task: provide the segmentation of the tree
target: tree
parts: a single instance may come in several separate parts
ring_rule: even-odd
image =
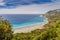
[[[0,40],[11,40],[12,36],[12,35],[13,31],[12,33],[11,23],[10,25],[9,21],[2,19],[2,17],[0,17],[1,21],[0,19]]]

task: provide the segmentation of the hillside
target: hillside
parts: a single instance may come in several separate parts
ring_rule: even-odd
[[[14,34],[13,39],[16,40],[60,40],[60,9],[56,10],[52,10],[48,12],[45,14],[43,15],[47,17],[49,22],[47,22],[49,23],[43,26],[47,28],[43,29],[39,29],[32,31],[28,33],[18,33]]]
[[[60,9],[56,9],[58,10],[52,10],[48,12],[45,14],[43,15],[45,16],[50,20],[58,20],[60,16]]]

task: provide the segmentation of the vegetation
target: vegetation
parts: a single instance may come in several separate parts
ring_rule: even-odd
[[[12,38],[12,33],[11,29],[12,29],[10,24],[7,20],[3,20],[1,16],[0,17],[0,40],[11,40]]]
[[[60,10],[52,10],[54,11],[50,11],[43,15],[47,17],[49,22],[47,23],[49,24],[44,25],[45,29],[38,29],[33,31],[29,33],[17,33],[12,36],[14,36],[13,39],[16,40],[60,40],[60,17],[59,19],[60,15]]]
[[[12,33],[11,29],[12,31],[10,23],[6,20],[2,20],[2,22],[0,19],[0,40],[60,40],[60,10],[52,10],[54,11],[50,11],[43,15],[47,17],[49,22],[47,23],[49,24],[44,25],[45,29],[37,29],[28,33],[20,33],[12,34]]]

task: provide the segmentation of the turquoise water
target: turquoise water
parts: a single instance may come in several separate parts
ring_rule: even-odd
[[[6,19],[12,24],[12,28],[17,28],[29,25],[33,24],[42,23],[46,21],[46,18],[40,14],[2,14],[1,16],[5,19]]]

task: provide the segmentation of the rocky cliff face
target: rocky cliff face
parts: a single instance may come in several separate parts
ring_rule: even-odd
[[[51,17],[52,16],[59,16],[60,14],[60,9],[56,9],[58,10],[52,10],[46,13],[45,16]]]
[[[50,22],[56,21],[60,21],[60,9],[56,9],[58,10],[52,10],[48,12],[45,14],[43,15],[47,17]]]

